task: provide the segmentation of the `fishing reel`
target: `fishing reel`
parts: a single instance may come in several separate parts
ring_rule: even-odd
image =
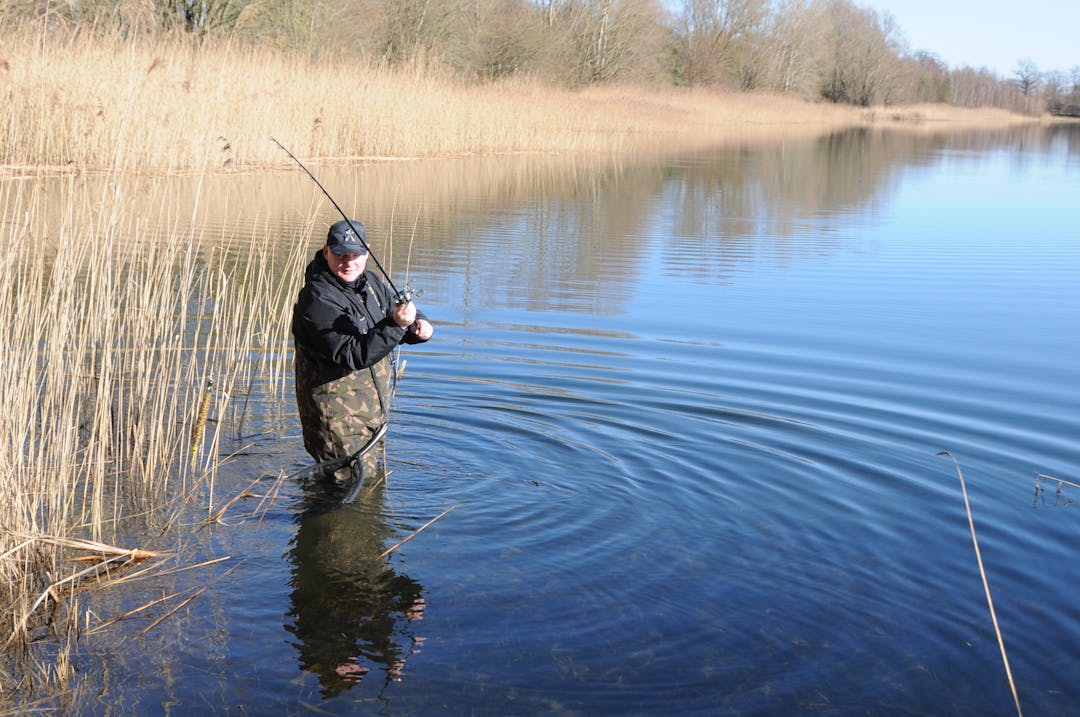
[[[396,292],[394,298],[395,304],[399,306],[407,303],[411,301],[415,298],[419,298],[423,294],[423,290],[414,290],[407,282],[402,289]]]

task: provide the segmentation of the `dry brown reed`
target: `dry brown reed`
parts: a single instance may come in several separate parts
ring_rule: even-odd
[[[389,68],[340,57],[317,59],[225,41],[197,44],[177,39],[120,37],[29,26],[0,29],[7,100],[1,113],[0,163],[11,167],[176,171],[235,168],[288,162],[268,138],[276,135],[301,158],[329,159],[535,152],[612,152],[678,143],[708,144],[746,135],[801,133],[871,121],[955,121],[971,115],[990,122],[1001,118],[928,106],[871,113],[848,106],[807,102],[789,97],[667,88],[599,87],[570,92],[523,79],[481,85],[461,83],[427,65]]]
[[[968,494],[966,483],[958,460],[948,451],[941,451],[936,455],[948,457],[953,463],[958,476],[962,491],[962,495],[977,563],[982,582],[990,616],[997,640],[1006,675],[1014,701],[1014,704],[1018,717],[1023,717],[1022,709],[1015,682],[1011,670],[1004,641],[997,617],[979,545]]]
[[[94,581],[110,575],[112,570],[136,564],[154,558],[163,557],[163,553],[143,550],[118,548],[98,542],[43,535],[32,535],[10,532],[8,536],[18,541],[17,545],[4,552],[2,559],[17,558],[23,553],[44,545],[61,550],[85,551],[89,554],[72,557],[72,561],[90,564],[48,584],[22,614],[16,615],[15,626],[3,644],[4,649],[24,635],[36,611],[49,603],[60,604],[77,588],[89,581]]]
[[[864,110],[862,117],[868,123],[874,123],[882,125],[938,129],[945,124],[954,127],[989,127],[1033,122],[1032,118],[1015,114],[999,108],[964,108],[941,104],[921,104],[916,105],[893,107],[880,107]]]
[[[456,506],[452,506],[428,521],[392,546],[376,556],[375,561],[380,560],[410,541],[420,533],[449,513]]]
[[[242,500],[258,498],[259,502],[248,517],[259,517],[260,522],[272,505],[280,491],[281,484],[285,477],[284,472],[279,472],[278,477],[268,492],[262,494],[254,492],[254,488],[261,482],[261,478],[254,479],[248,486],[238,491],[202,523],[203,526],[224,522],[225,514],[233,505]]]
[[[213,507],[213,478],[220,464],[222,420],[232,393],[253,383],[253,376],[279,383],[286,372],[288,310],[298,284],[307,235],[282,243],[270,227],[245,227],[244,240],[229,226],[214,235],[183,227],[198,226],[199,197],[180,205],[165,188],[155,209],[134,208],[123,183],[69,175],[63,178],[9,179],[0,182],[0,463],[0,490],[6,498],[0,510],[0,567],[1,645],[22,644],[36,624],[64,635],[43,607],[66,599],[59,587],[82,582],[102,565],[75,567],[62,556],[72,540],[113,542],[133,516],[168,524],[170,502],[194,495]],[[193,466],[191,440],[197,424],[205,426],[206,436]],[[209,380],[215,384],[213,400],[203,403]],[[26,535],[53,537],[27,542]]]

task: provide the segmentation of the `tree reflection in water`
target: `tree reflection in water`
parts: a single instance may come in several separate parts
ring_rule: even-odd
[[[424,638],[414,635],[411,624],[423,618],[424,604],[422,585],[394,570],[389,558],[379,558],[393,534],[384,506],[383,491],[384,481],[380,478],[373,489],[365,488],[354,504],[341,504],[322,496],[310,495],[298,517],[299,526],[289,553],[292,565],[290,622],[285,627],[294,637],[301,668],[318,675],[324,697],[331,697],[360,683],[370,672],[383,672],[383,684],[401,677],[407,656],[419,651]]]

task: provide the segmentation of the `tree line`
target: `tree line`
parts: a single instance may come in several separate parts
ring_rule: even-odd
[[[348,0],[0,0],[0,19],[39,17],[55,27],[114,29],[126,34],[188,33],[198,41],[224,36],[234,40],[269,43],[286,50],[352,56],[390,65],[419,64],[451,70],[459,77],[480,82],[522,77],[567,87],[616,82],[651,83],[741,91],[770,91],[859,106],[923,103],[946,103],[966,107],[989,106],[1030,113],[1080,114],[1080,66],[1064,71],[1041,72],[1031,61],[1021,60],[1013,76],[1004,78],[985,68],[949,67],[929,50],[911,50],[893,16],[843,0]]]

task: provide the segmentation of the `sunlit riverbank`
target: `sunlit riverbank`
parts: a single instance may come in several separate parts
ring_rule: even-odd
[[[733,139],[813,134],[845,125],[944,122],[995,124],[1032,120],[998,110],[965,110],[943,106],[867,110],[844,105],[812,103],[791,97],[664,88],[607,87],[570,91],[523,81],[481,85],[463,84],[428,66],[399,69],[370,66],[346,58],[312,59],[269,50],[221,43],[194,44],[163,38],[132,40],[1,30],[0,82],[7,100],[0,116],[8,130],[0,141],[0,163],[9,173],[32,167],[57,171],[114,170],[182,172],[235,169],[287,161],[268,138],[273,135],[305,158],[401,158],[466,154],[577,152],[616,152],[665,145],[710,145]]]

